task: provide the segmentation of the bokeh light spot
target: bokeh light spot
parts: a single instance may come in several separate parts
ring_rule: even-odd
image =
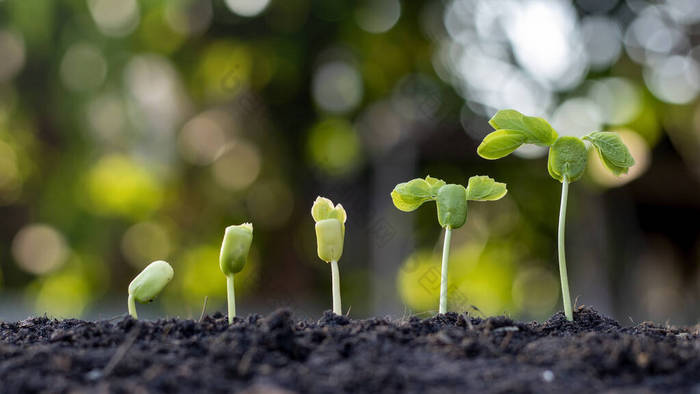
[[[547,316],[555,307],[559,299],[559,281],[550,271],[537,267],[527,268],[518,272],[513,283],[513,288],[512,293],[515,306],[523,313],[535,316]]]
[[[263,12],[268,5],[271,0],[224,0],[229,9],[236,14],[245,17],[253,17]]]
[[[642,96],[639,88],[629,80],[622,78],[607,78],[594,81],[590,87],[588,95],[596,104],[601,112],[604,124],[615,125],[620,125],[628,123],[637,118],[642,108]]]
[[[654,95],[658,98],[669,103],[678,104],[685,104],[695,99],[700,91],[700,68],[696,62],[690,57],[675,55],[657,62],[650,68],[646,68],[644,74],[644,79],[647,85]]]
[[[364,30],[371,33],[382,33],[391,29],[398,21],[401,14],[401,6],[399,0],[366,0],[364,4],[357,9],[355,13],[355,17],[358,25]]]
[[[120,138],[124,137],[123,131],[125,130],[127,124],[126,119],[126,113],[123,100],[118,95],[107,93],[96,97],[89,102],[86,113],[87,122],[91,131],[94,133],[98,140],[113,143],[118,142]]]
[[[19,181],[19,171],[17,163],[17,156],[13,148],[9,145],[0,140],[0,195],[5,191],[11,190]]]
[[[450,261],[448,280],[448,310],[462,312],[469,309],[471,305],[478,307],[485,315],[501,314],[512,306],[511,289],[514,274],[512,248],[503,244],[484,245],[474,243],[458,246]],[[397,282],[401,299],[411,308],[416,311],[433,311],[437,309],[439,299],[441,270],[439,254],[422,251],[418,251],[409,257],[403,264],[398,274]]]
[[[233,98],[241,92],[248,84],[251,79],[253,67],[253,59],[249,49],[243,45],[231,42],[219,41],[208,46],[200,56],[200,60],[192,82],[201,93],[206,100],[216,101]]]
[[[556,109],[552,117],[551,123],[554,128],[562,135],[581,137],[591,132],[601,130],[603,122],[601,111],[598,105],[589,98],[572,98],[565,101]]]
[[[359,103],[362,97],[363,91],[361,76],[355,67],[345,62],[335,61],[323,65],[317,70],[312,83],[312,89],[314,100],[318,106],[327,111],[335,113],[345,113],[355,108]]]
[[[184,35],[196,35],[204,33],[211,24],[213,13],[212,5],[210,0],[172,0],[167,2],[165,13],[165,19],[173,30]]]
[[[577,23],[576,12],[570,4],[563,2],[541,1],[522,2],[522,8],[513,9],[508,19],[513,21],[507,32],[518,62],[538,79],[559,89],[565,89],[577,85],[585,75],[587,66],[586,53],[580,32],[576,27]]]
[[[93,19],[102,33],[108,36],[117,37],[123,37],[133,32],[138,25],[140,17],[140,13],[139,6],[136,0],[88,0],[87,4]]]
[[[141,110],[142,118],[137,115],[138,111],[129,111],[130,115],[142,122],[146,120],[150,133],[160,132],[169,137],[175,130],[186,110],[188,100],[182,88],[177,70],[170,59],[159,55],[151,54],[133,56],[127,64],[124,73],[125,83],[137,107]]]
[[[125,156],[119,155],[109,155],[101,158],[89,172],[87,176],[87,186],[86,190],[90,208],[97,213],[111,215],[117,215],[138,218],[149,214],[161,205],[163,198],[163,191],[153,175],[144,168]]]
[[[56,274],[46,277],[41,280],[35,302],[35,308],[36,312],[41,314],[45,313],[58,318],[75,318],[80,317],[88,304],[90,287],[87,279],[77,272],[68,271]]]
[[[361,159],[361,149],[359,137],[350,123],[343,119],[339,118],[330,118],[319,122],[311,128],[308,138],[307,146],[307,150],[313,164],[324,172],[331,175],[340,175],[345,174],[353,170],[358,166]]]
[[[614,63],[618,58],[622,49],[622,32],[618,23],[614,20],[610,18],[601,16],[594,16],[583,19],[581,29],[584,38],[591,68],[598,70],[606,69]]]
[[[205,113],[197,116],[187,122],[183,127],[179,135],[178,140],[180,152],[184,159],[189,162],[196,165],[207,165],[212,163],[218,156],[226,142],[226,135],[219,122]]]
[[[25,63],[25,49],[24,42],[21,36],[14,32],[4,30],[0,30],[0,60],[0,82],[8,81],[16,75],[23,67]]]
[[[436,310],[438,305],[439,299],[440,263],[439,258],[430,253],[422,252],[412,254],[404,263],[398,273],[397,282],[399,294],[403,302],[415,311],[423,311]]]
[[[178,274],[176,278],[176,284],[173,289],[179,288],[180,295],[188,305],[200,308],[205,296],[215,303],[220,302],[226,299],[226,278],[219,268],[219,250],[217,246],[200,245],[188,249],[174,264],[174,268]],[[258,272],[258,264],[252,250],[247,263],[242,270],[234,276],[235,289],[237,298],[249,292],[256,284]],[[178,310],[182,309],[180,304]]]
[[[247,189],[257,178],[261,169],[261,158],[258,149],[252,144],[240,139],[225,148],[221,154],[216,160],[212,167],[212,171],[214,178],[219,185],[224,188],[233,191]]]
[[[87,43],[76,43],[69,47],[65,53],[61,62],[60,69],[60,73],[63,83],[68,89],[76,91],[84,91],[98,88],[105,80],[107,73],[107,62],[97,47]]]
[[[181,47],[185,39],[183,34],[174,30],[165,18],[165,12],[164,8],[157,7],[151,9],[144,15],[139,32],[139,36],[142,42],[149,50],[168,54],[172,53]]]
[[[390,102],[386,101],[382,101],[371,105],[362,113],[358,121],[357,127],[363,137],[364,143],[374,154],[382,154],[386,152],[396,145],[400,140],[405,126],[402,118],[394,111]]]
[[[27,272],[39,275],[48,273],[55,270],[65,263],[68,256],[69,250],[63,235],[54,228],[45,224],[32,224],[24,227],[17,233],[12,242],[12,254],[21,269]]]
[[[121,249],[128,262],[137,269],[142,269],[152,261],[157,260],[167,260],[171,249],[171,242],[167,230],[161,225],[154,222],[141,222],[132,226],[124,233],[121,243]]]

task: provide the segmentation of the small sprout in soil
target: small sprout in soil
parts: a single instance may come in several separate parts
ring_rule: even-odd
[[[247,260],[253,237],[253,227],[251,223],[244,223],[240,225],[230,226],[226,228],[222,244],[220,255],[220,268],[226,277],[227,281],[228,319],[230,325],[233,321],[233,319],[236,315],[235,302],[234,275],[242,270]]]
[[[635,162],[628,149],[619,136],[613,132],[592,132],[581,139],[569,136],[558,136],[557,132],[542,118],[526,116],[515,110],[502,110],[497,112],[489,122],[495,131],[487,135],[477,149],[478,154],[483,158],[492,160],[501,158],[511,153],[523,144],[532,144],[549,147],[548,170],[551,177],[561,182],[562,188],[558,234],[558,248],[559,266],[565,315],[569,321],[573,320],[571,301],[569,291],[564,245],[566,212],[569,184],[581,178],[586,168],[588,153],[584,140],[590,142],[597,152],[604,165],[615,175],[627,174],[628,170]]]
[[[333,205],[332,201],[326,198],[321,197],[317,197],[312,207],[311,212],[313,218],[316,223],[315,226],[317,242],[317,250],[319,258],[331,265],[333,306],[333,312],[338,315],[342,315],[338,263],[343,251],[345,228],[345,224],[347,217],[346,213],[341,204]]]
[[[175,273],[169,263],[160,260],[151,263],[140,273],[133,279],[128,288],[128,309],[130,314],[134,319],[138,319],[134,301],[141,303],[147,303],[152,301],[164,288],[170,281]]]
[[[398,184],[391,193],[391,197],[394,204],[398,209],[407,212],[415,210],[426,201],[436,201],[438,222],[445,229],[441,273],[441,281],[439,307],[439,313],[447,313],[447,280],[449,253],[452,230],[463,226],[466,221],[467,213],[467,201],[491,201],[500,199],[507,193],[506,184],[497,182],[488,176],[474,176],[469,179],[467,187],[455,184],[448,184],[441,180],[428,176],[424,179],[417,178],[407,182]]]

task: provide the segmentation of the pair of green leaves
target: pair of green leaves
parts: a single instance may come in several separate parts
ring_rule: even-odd
[[[476,151],[481,157],[492,160],[504,157],[511,153],[523,144],[529,143],[544,146],[549,146],[548,171],[555,180],[572,182],[582,178],[587,162],[587,150],[583,141],[579,138],[567,136],[559,137],[555,130],[542,118],[526,116],[514,110],[501,110],[496,113],[489,123],[496,130],[485,137]],[[582,138],[593,145],[605,166],[616,175],[627,173],[629,168],[635,163],[628,149],[618,135],[612,132],[594,132]]]
[[[427,201],[436,201],[439,224],[443,227],[449,227],[455,229],[461,227],[466,221],[468,200],[479,201],[489,201],[501,199],[507,192],[506,185],[498,182],[487,176],[474,176],[469,179],[467,187],[455,184],[447,184],[439,179],[428,176],[424,179],[418,178],[410,181],[398,184],[391,193],[392,200],[395,206],[402,211],[409,212],[414,210]]]
[[[550,146],[557,140],[558,134],[543,118],[526,116],[515,110],[501,110],[489,120],[489,124],[496,130],[485,137],[484,141],[480,145],[477,151],[480,156],[492,160],[501,158],[508,155],[524,144],[535,144],[545,146]]]
[[[334,205],[330,199],[318,196],[312,207],[311,213],[314,220],[316,222],[329,219],[335,219],[340,222],[344,235],[345,227],[345,223],[347,219],[347,214],[342,205],[340,204]]]

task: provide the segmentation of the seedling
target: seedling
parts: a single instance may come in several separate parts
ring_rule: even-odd
[[[592,132],[581,139],[570,136],[558,136],[557,132],[542,118],[526,116],[515,110],[500,110],[490,119],[489,124],[496,130],[485,137],[476,151],[481,157],[492,160],[501,158],[511,153],[523,144],[532,144],[549,147],[548,170],[551,177],[561,182],[562,186],[558,233],[558,248],[559,266],[565,315],[569,321],[573,320],[572,309],[568,283],[565,254],[565,223],[569,184],[582,178],[586,166],[588,155],[587,148],[583,140],[590,142],[596,150],[604,165],[615,175],[625,174],[635,162],[628,149],[619,136],[613,132]]]
[[[439,313],[447,313],[447,286],[448,264],[452,230],[462,227],[466,221],[467,213],[467,201],[491,201],[501,199],[507,192],[506,185],[495,181],[487,176],[474,176],[469,179],[467,187],[455,184],[448,184],[441,180],[428,176],[424,179],[417,178],[407,182],[398,184],[394,189],[391,194],[394,205],[400,210],[407,212],[413,211],[425,202],[431,200],[436,202],[438,221],[445,231],[442,260],[439,308]]]
[[[169,263],[160,260],[151,263],[140,273],[133,279],[128,288],[128,309],[130,314],[134,319],[138,318],[135,306],[135,301],[142,303],[147,303],[152,301],[164,288],[170,281],[175,273]]]
[[[245,223],[240,225],[227,227],[225,231],[220,254],[220,268],[227,279],[227,290],[228,320],[230,325],[233,321],[233,319],[236,315],[235,300],[234,275],[242,270],[246,262],[252,242],[253,234],[253,227],[251,223]]]
[[[321,197],[317,197],[312,207],[311,212],[313,218],[316,223],[315,226],[317,242],[317,250],[319,258],[331,265],[332,290],[333,304],[333,312],[338,315],[342,315],[339,275],[338,263],[343,251],[345,228],[345,224],[347,217],[346,213],[341,204],[333,205],[332,201],[326,198]]]

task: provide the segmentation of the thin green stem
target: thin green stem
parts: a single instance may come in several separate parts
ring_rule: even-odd
[[[138,318],[135,305],[135,300],[133,296],[134,295],[129,294],[128,299],[128,310],[130,315],[135,319],[137,319]]]
[[[440,300],[439,307],[439,313],[443,314],[447,312],[447,296],[448,274],[448,264],[452,231],[451,227],[447,226],[445,229],[445,235],[443,249],[441,272]]]
[[[227,276],[227,294],[228,314],[228,318],[229,324],[232,324],[233,320],[236,316],[235,298],[234,281],[234,276],[235,275],[231,274]]]
[[[558,239],[558,247],[559,267],[561,282],[563,302],[564,309],[567,320],[573,321],[572,307],[569,289],[565,253],[565,226],[569,183],[565,176],[562,182],[562,186],[561,203],[559,216]]]
[[[340,287],[339,270],[337,261],[333,260],[335,261],[331,261],[332,281],[333,308],[333,312],[338,315],[342,314]]]

